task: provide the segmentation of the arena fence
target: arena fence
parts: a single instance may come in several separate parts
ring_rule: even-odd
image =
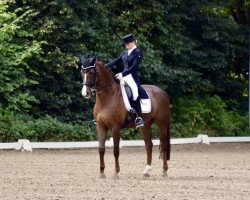
[[[25,139],[21,139],[17,141],[19,142],[9,143],[0,143],[0,149],[12,149],[24,151],[32,151],[32,149],[59,149],[84,148],[97,148],[98,146],[98,141],[80,142],[31,142]],[[185,138],[171,139],[171,144],[184,144],[199,143],[208,144],[218,142],[250,142],[250,137],[209,137],[206,135],[199,135],[195,138]],[[144,141],[142,140],[121,140],[120,145],[120,147],[133,146],[144,146]],[[108,147],[112,147],[113,145],[113,138],[110,138],[106,143],[107,148]],[[153,144],[155,145],[159,145],[161,141],[157,140],[153,140]]]

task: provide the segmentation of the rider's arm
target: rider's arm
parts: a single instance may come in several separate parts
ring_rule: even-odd
[[[109,68],[113,67],[113,66],[118,64],[122,62],[122,53],[119,57],[112,61],[107,64],[107,65]]]
[[[125,76],[132,73],[137,71],[138,68],[140,63],[141,63],[143,56],[142,52],[140,50],[135,56],[135,58],[133,62],[133,64],[130,68],[123,71],[122,74],[124,76]]]

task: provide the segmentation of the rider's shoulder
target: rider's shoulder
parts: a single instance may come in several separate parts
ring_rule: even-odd
[[[134,50],[139,53],[142,52],[138,47]]]
[[[143,55],[143,52],[137,47],[135,50],[136,54],[141,55]]]

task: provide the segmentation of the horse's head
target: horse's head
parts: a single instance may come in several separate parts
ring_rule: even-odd
[[[96,81],[97,74],[96,71],[96,63],[95,65],[96,60],[96,56],[95,56],[91,58],[86,59],[83,55],[80,55],[81,70],[81,74],[83,82],[82,95],[86,98],[90,98],[93,94],[94,96]]]
[[[100,61],[96,61],[96,56],[87,59],[82,55],[80,55],[81,71],[82,78],[83,82],[82,94],[84,98],[89,98],[95,94],[95,90],[102,92],[108,90],[110,86],[114,85],[116,83],[112,72],[110,69],[108,69],[104,63]]]

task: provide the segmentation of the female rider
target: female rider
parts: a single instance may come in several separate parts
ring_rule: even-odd
[[[136,46],[137,42],[136,38],[133,34],[129,34],[122,38],[124,44],[127,50],[126,50],[117,58],[111,62],[107,64],[109,68],[122,62],[123,62],[124,66],[124,71],[115,75],[117,79],[121,80],[122,79],[129,85],[132,91],[133,95],[133,103],[132,107],[135,109],[136,113],[136,118],[135,123],[137,128],[144,125],[144,121],[141,117],[141,108],[139,96],[138,87],[142,87],[140,85],[139,77],[137,73],[140,64],[143,58],[143,54],[141,50]]]

